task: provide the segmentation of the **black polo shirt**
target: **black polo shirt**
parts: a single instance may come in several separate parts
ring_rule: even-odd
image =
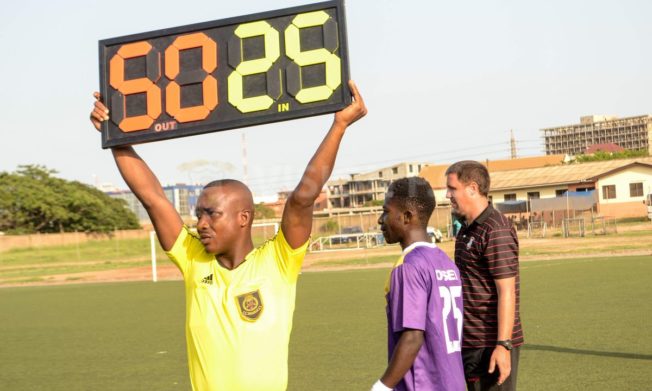
[[[518,257],[519,253],[519,246],[516,232],[510,221],[501,213],[490,205],[469,225],[463,224],[456,238],[455,253],[455,262],[460,271],[463,287],[464,312],[463,335],[463,348],[494,347],[497,340],[498,325],[497,312],[498,295],[494,280],[505,278],[516,277],[516,307],[512,340],[515,346],[523,345],[523,333],[519,315],[520,297],[520,285]]]

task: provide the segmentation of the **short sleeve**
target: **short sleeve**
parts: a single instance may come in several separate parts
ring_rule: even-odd
[[[286,239],[282,230],[283,229],[279,229],[276,235],[272,240],[276,263],[282,274],[290,281],[295,282],[301,269],[301,267],[308,247],[309,239],[302,245],[295,249],[293,249]]]
[[[173,263],[177,266],[184,276],[185,276],[190,260],[194,259],[201,253],[205,251],[203,246],[195,233],[190,231],[187,226],[183,226],[183,227],[173,246],[166,254]]]
[[[518,267],[519,246],[517,237],[514,228],[510,226],[497,226],[488,233],[487,247],[484,253],[488,263],[488,270],[494,279],[498,279],[514,277],[518,274]]]
[[[392,270],[390,292],[390,300],[392,329],[395,331],[401,331],[405,329],[412,329],[425,330],[426,326],[426,319],[428,292],[425,279],[416,266],[408,263],[404,263]]]

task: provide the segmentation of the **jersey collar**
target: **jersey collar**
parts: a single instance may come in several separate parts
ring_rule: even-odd
[[[469,224],[467,226],[466,222],[463,222],[463,226],[467,228],[468,228],[475,224],[481,225],[482,224],[489,218],[492,213],[494,209],[491,203],[489,203],[487,207],[483,210],[479,216]]]
[[[408,253],[414,249],[414,248],[424,246],[432,248],[437,248],[436,244],[422,241],[418,241],[413,243],[407,247],[402,251],[403,256],[404,255]]]

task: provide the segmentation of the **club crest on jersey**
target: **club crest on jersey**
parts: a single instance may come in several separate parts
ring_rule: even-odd
[[[259,290],[255,290],[257,291],[250,292],[237,296],[236,295],[236,300],[239,312],[242,318],[247,321],[253,322],[257,320],[260,316],[262,312],[263,308],[263,304]]]

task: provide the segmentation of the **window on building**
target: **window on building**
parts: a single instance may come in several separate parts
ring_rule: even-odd
[[[567,191],[567,189],[556,189],[555,192],[555,196],[558,197],[563,197]]]
[[[607,186],[602,186],[602,191],[603,199],[615,199],[616,197],[616,190],[615,185],[605,185]]]
[[[421,172],[422,166],[420,163],[418,166],[418,171]]]
[[[409,172],[412,173],[413,171],[413,166],[411,163],[409,166]]]
[[[380,170],[378,174],[379,178],[382,178],[383,176],[383,172],[381,171]]]
[[[630,197],[642,197],[643,195],[643,183],[638,182],[640,183],[631,183],[629,184],[630,192]]]
[[[504,201],[515,201],[516,199],[516,194],[514,193],[504,194]]]
[[[392,173],[394,174],[398,174],[398,167],[392,167]]]

